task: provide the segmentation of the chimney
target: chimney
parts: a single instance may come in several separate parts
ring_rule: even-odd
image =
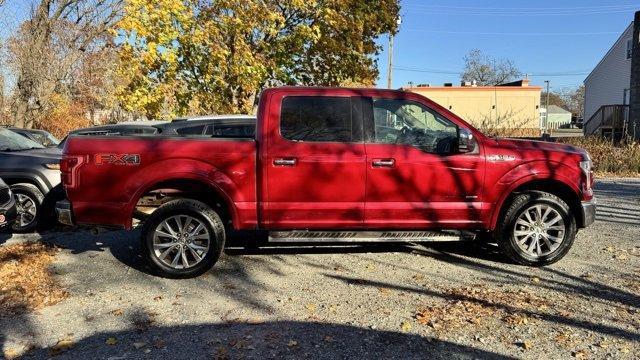
[[[640,139],[640,10],[635,15],[633,26],[632,55],[631,64],[630,92],[629,111],[629,133],[636,139]]]

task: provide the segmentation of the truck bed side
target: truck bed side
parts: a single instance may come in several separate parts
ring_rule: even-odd
[[[95,224],[131,228],[132,214],[139,199],[149,191],[175,181],[205,187],[212,195],[223,199],[230,210],[234,227],[246,229],[257,226],[256,205],[256,142],[252,139],[199,139],[179,137],[115,137],[101,136],[84,137],[70,137],[64,149],[65,159],[75,159],[79,164],[63,170],[63,178],[68,197],[73,205],[73,214],[78,224]]]

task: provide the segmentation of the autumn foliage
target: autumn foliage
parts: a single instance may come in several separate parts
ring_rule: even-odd
[[[259,92],[266,87],[280,85],[371,85],[378,75],[375,55],[381,50],[375,41],[381,34],[396,32],[399,0],[343,0],[339,1],[295,0],[285,2],[273,0],[256,1],[223,0],[217,1],[131,0],[126,3],[124,16],[117,26],[117,34],[122,41],[119,47],[119,77],[129,81],[118,90],[118,97],[125,109],[145,114],[148,118],[169,118],[177,115],[215,113],[252,113]]]

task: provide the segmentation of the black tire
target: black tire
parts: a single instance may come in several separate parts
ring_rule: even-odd
[[[218,214],[209,206],[199,201],[188,199],[177,199],[166,203],[156,209],[145,221],[142,228],[142,244],[145,256],[153,270],[160,276],[170,278],[188,278],[195,277],[202,274],[212,268],[219,258],[222,252],[225,241],[225,231],[224,224]],[[209,243],[208,251],[205,251],[201,261],[192,267],[182,268],[171,267],[163,262],[156,253],[154,249],[154,237],[156,230],[164,221],[179,215],[191,217],[200,222],[206,229],[208,235]],[[186,253],[186,245],[184,245]]]
[[[36,230],[41,219],[42,207],[44,196],[42,192],[34,185],[27,183],[19,183],[10,186],[11,190],[16,201],[16,206],[18,211],[16,220],[12,226],[13,232],[20,233],[25,233],[32,232]],[[35,209],[35,215],[33,215],[33,220],[27,222],[26,217],[30,218],[29,214],[24,213],[23,205],[29,205],[32,203]],[[19,204],[19,198],[23,198],[25,197],[29,199],[23,204]]]
[[[502,253],[515,262],[519,264],[530,266],[545,266],[556,262],[563,258],[568,252],[573,244],[577,231],[576,221],[567,203],[560,198],[552,194],[539,191],[531,191],[515,195],[502,213],[498,225],[494,234],[495,239]],[[519,247],[516,241],[516,222],[519,216],[532,207],[539,204],[550,207],[560,215],[564,224],[563,238],[559,246],[554,250],[548,254],[540,256],[533,256],[528,253]]]

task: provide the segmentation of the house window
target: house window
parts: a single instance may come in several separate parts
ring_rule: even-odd
[[[633,49],[632,39],[628,39],[626,45],[626,59],[632,59]]]

